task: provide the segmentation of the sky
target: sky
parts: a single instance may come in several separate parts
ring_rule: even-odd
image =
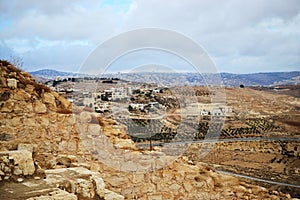
[[[128,31],[150,27],[171,30],[183,35],[197,43],[207,53],[219,72],[244,73],[249,73],[279,71],[300,71],[300,5],[299,0],[187,0],[87,0],[53,0],[49,1],[31,0],[0,0],[0,59],[9,59],[16,56],[23,60],[23,70],[32,71],[45,68],[66,71],[78,72],[90,54],[98,47],[106,41]],[[142,50],[121,57],[110,66],[116,71],[120,71],[126,68],[141,66],[151,63],[171,67],[178,71],[188,71],[188,63],[177,56],[157,50]],[[176,45],[182,45],[175,41],[171,41]],[[119,45],[126,46],[126,41]],[[156,37],[148,35],[145,37]]]

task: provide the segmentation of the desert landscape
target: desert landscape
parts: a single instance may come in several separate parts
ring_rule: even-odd
[[[300,197],[299,183],[300,179],[299,116],[300,101],[297,95],[298,87],[291,87],[293,91],[283,94],[272,90],[244,87],[226,87],[226,114],[213,115],[215,105],[206,108],[211,108],[211,113],[204,112],[202,107],[210,103],[209,93],[202,87],[193,87],[196,98],[200,106],[201,115],[183,120],[180,111],[185,109],[184,104],[178,100],[181,96],[175,96],[171,89],[157,92],[150,96],[146,93],[133,93],[130,100],[132,106],[158,101],[158,105],[148,112],[141,108],[137,109],[124,109],[130,118],[119,118],[119,111],[96,112],[96,107],[78,106],[66,99],[66,93],[60,94],[47,86],[36,82],[30,74],[19,69],[6,61],[0,61],[1,76],[0,167],[0,195],[1,199],[114,199],[149,199],[153,200],[166,199],[295,199]],[[164,118],[160,122],[144,118],[151,112],[153,119],[163,111]],[[126,101],[108,101],[113,109]],[[215,126],[214,122],[222,117],[224,121],[223,126]],[[219,135],[209,135],[209,131],[219,131]],[[148,133],[152,131],[150,135],[143,136],[142,133]],[[209,129],[212,123],[213,128]]]

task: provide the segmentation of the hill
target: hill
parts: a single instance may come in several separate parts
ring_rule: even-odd
[[[58,76],[77,76],[77,74],[72,72],[67,72],[59,71],[51,69],[44,69],[40,70],[29,72],[32,76],[35,76],[45,78],[56,78]]]
[[[241,84],[248,86],[257,85],[268,86],[272,85],[285,84],[292,84],[299,83],[300,81],[300,72],[295,71],[293,72],[273,72],[263,73],[243,74],[242,74],[221,73],[222,80],[224,85],[233,86],[237,86]]]
[[[250,86],[259,85],[263,86],[280,85],[292,85],[300,83],[300,71],[294,71],[292,72],[274,72],[256,73],[244,74],[224,73],[220,73],[223,85],[228,86],[237,86],[241,85]],[[203,79],[200,74],[194,73],[157,73],[149,72],[148,74],[155,76],[167,83],[178,85],[206,85]],[[76,76],[81,77],[92,77],[95,75],[89,75],[81,73],[76,73],[59,71],[50,69],[41,70],[30,72],[31,76],[54,79],[59,76],[62,77],[72,77]],[[131,81],[136,81],[136,75],[131,73],[122,73],[117,75],[119,79],[120,78]],[[111,73],[109,76],[112,77]],[[177,78],[180,77],[180,80]]]
[[[68,72],[55,70],[51,69],[42,69],[40,70],[29,72],[32,76],[39,78],[50,79],[54,79],[58,77],[95,77],[95,75],[92,75],[81,73]]]

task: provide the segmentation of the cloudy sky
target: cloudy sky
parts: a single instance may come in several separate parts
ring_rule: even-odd
[[[173,30],[194,40],[208,53],[219,71],[226,72],[242,73],[272,71],[289,71],[300,70],[300,5],[299,0],[187,0],[87,0],[53,0],[49,1],[31,0],[0,0],[0,58],[9,59],[10,56],[21,57],[24,62],[24,69],[30,71],[44,68],[48,68],[66,71],[77,71],[88,56],[98,45],[121,33],[139,28],[152,27]],[[185,63],[172,55],[151,51],[140,51],[124,57],[114,63],[116,69],[126,66],[136,66],[146,64],[150,62],[166,65],[172,65],[175,69],[182,70]]]

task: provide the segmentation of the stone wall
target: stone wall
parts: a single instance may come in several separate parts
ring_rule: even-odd
[[[194,163],[182,157],[161,169],[153,171],[128,173],[115,171],[110,173],[105,169],[100,170],[106,183],[108,188],[117,192],[123,195],[128,199],[162,200],[165,199],[180,199],[184,200],[189,199],[269,199],[280,199],[271,192],[259,186],[255,186],[242,182],[236,178],[215,172],[214,170],[199,163]],[[281,193],[279,197],[289,199],[290,195],[285,195]]]

